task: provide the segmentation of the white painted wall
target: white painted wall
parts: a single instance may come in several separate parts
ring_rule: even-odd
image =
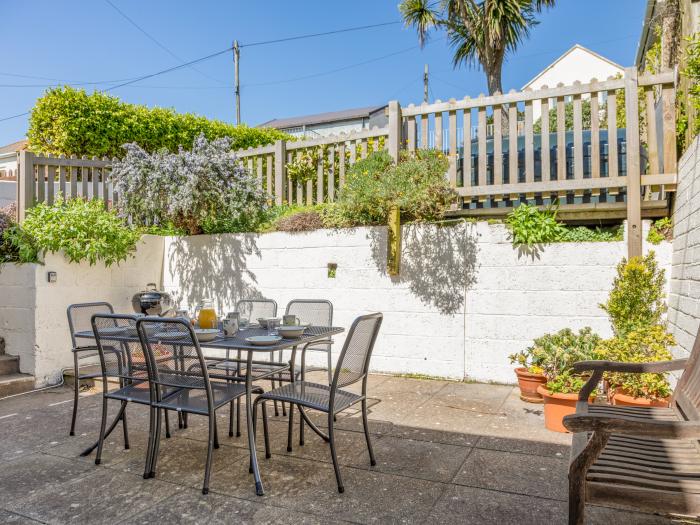
[[[680,159],[678,167],[678,183],[676,195],[674,215],[674,233],[668,320],[670,328],[678,343],[677,357],[687,357],[692,349],[700,324],[700,135]]]
[[[165,250],[164,287],[193,309],[200,297],[214,297],[223,312],[233,309],[237,299],[259,296],[276,299],[281,309],[292,298],[322,298],[331,300],[335,306],[335,323],[347,328],[356,316],[371,311],[383,311],[385,320],[370,368],[379,372],[410,373],[512,383],[515,377],[506,356],[529,345],[533,338],[561,328],[591,326],[603,336],[611,335],[607,316],[597,305],[607,297],[617,264],[627,251],[625,243],[567,243],[548,246],[535,255],[520,254],[512,246],[502,225],[475,224],[452,226],[409,226],[404,229],[401,278],[391,278],[385,274],[386,228],[359,228],[351,232],[320,231],[302,234],[228,235],[167,238]],[[662,267],[670,266],[671,246],[667,243],[654,247]],[[338,265],[336,279],[327,278],[327,264],[332,261]],[[341,335],[335,350],[340,351]]]
[[[6,181],[0,180],[0,208],[3,208],[16,201],[17,195],[17,183],[14,181]]]
[[[0,336],[6,339],[6,353],[20,356],[20,371],[34,375],[38,386],[54,383],[58,378],[62,369],[73,365],[66,313],[67,306],[73,303],[103,300],[111,302],[117,311],[131,312],[131,298],[134,293],[144,288],[148,282],[161,282],[163,254],[163,241],[161,237],[145,236],[139,244],[135,257],[106,269],[103,265],[71,264],[60,254],[47,254],[43,264],[12,265],[8,264],[0,265]],[[46,276],[49,271],[57,271],[57,283],[49,283]]]

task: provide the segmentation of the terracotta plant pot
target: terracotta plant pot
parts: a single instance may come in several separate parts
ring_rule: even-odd
[[[516,368],[515,371],[517,377],[520,390],[520,398],[524,401],[532,403],[542,403],[543,401],[542,395],[538,391],[538,387],[546,383],[546,377],[541,374],[529,373],[526,368],[522,367],[520,368]]]
[[[544,386],[539,386],[538,390],[544,401],[544,405],[545,427],[549,430],[562,433],[570,432],[564,427],[562,421],[565,416],[575,413],[578,397],[577,393],[566,394],[558,393],[551,394]]]
[[[633,397],[624,393],[619,389],[615,389],[610,396],[610,400],[613,405],[620,406],[656,407],[660,407],[667,408],[670,403],[670,398],[660,399],[650,399]]]

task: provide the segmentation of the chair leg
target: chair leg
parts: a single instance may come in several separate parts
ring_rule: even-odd
[[[344,488],[340,471],[337,457],[334,436],[334,421],[333,416],[330,412],[328,415],[328,433],[332,459],[337,482],[339,494],[344,492]]]
[[[368,423],[367,412],[367,402],[364,398],[361,403],[362,403],[362,415],[364,431],[366,439],[367,445],[368,450],[370,458],[370,464],[375,467],[376,462],[372,447],[371,440]]]
[[[569,525],[583,525],[584,519],[586,488],[586,474],[588,470],[602,452],[608,442],[609,434],[597,431],[591,435],[586,445],[570,463],[569,468]]]
[[[217,435],[216,414],[214,412],[209,414],[209,431],[207,455],[205,470],[205,474],[202,492],[205,496],[209,491],[209,485],[213,455],[213,448],[218,448],[217,443]]]
[[[164,409],[157,408],[156,411],[155,426],[156,428],[154,438],[154,444],[152,454],[151,465],[151,469],[149,475],[150,478],[155,478],[160,443],[162,415],[160,411]]]
[[[153,450],[154,446],[155,424],[155,417],[156,409],[153,407],[149,407],[149,432],[145,466],[143,477],[144,479],[148,479],[150,477],[152,458]]]
[[[301,413],[301,407],[299,407],[300,415],[300,419],[299,440],[299,444],[300,446],[304,446],[304,433],[305,425],[304,418]]]
[[[214,424],[213,422],[214,428],[214,445],[213,445],[215,449],[219,449],[220,447],[218,436],[218,427],[215,414],[209,418],[213,417],[214,419]]]
[[[236,437],[240,437],[241,435],[241,409],[242,405],[241,403],[241,399],[239,398],[236,403],[237,407],[236,408]]]
[[[75,433],[75,429],[77,413],[79,397],[79,373],[77,355],[74,351],[74,398],[72,416],[71,425],[69,435],[74,437]]]
[[[327,371],[328,381],[329,387],[332,383],[332,356],[331,349],[329,346],[327,353]]]
[[[126,408],[127,402],[122,400],[122,406],[123,408],[121,417],[122,421],[123,430],[124,438],[124,446],[125,450],[130,449],[130,445],[128,433],[128,429],[126,415]]]
[[[287,452],[292,452],[293,425],[293,416],[294,412],[293,407],[294,405],[290,403],[289,417],[288,428],[288,435]],[[283,405],[284,408],[284,402]]]
[[[229,437],[233,437],[234,435],[234,419],[235,407],[235,403],[233,400],[230,402],[229,421]]]
[[[166,439],[168,439],[171,437],[169,419],[168,410],[164,410],[165,423],[166,435]]]
[[[268,424],[267,417],[267,410],[266,403],[264,400],[262,404],[263,429],[265,446],[265,455],[266,459],[272,458],[271,457],[270,445]]]
[[[99,465],[101,461],[101,455],[103,447],[106,427],[107,409],[107,398],[103,397],[102,413],[99,437],[97,451],[95,460],[95,464]]]

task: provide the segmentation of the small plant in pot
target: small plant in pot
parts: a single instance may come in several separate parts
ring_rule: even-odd
[[[563,417],[574,413],[579,392],[588,378],[574,373],[573,364],[577,362],[591,359],[595,357],[595,351],[600,341],[600,337],[592,331],[591,327],[585,327],[577,333],[568,328],[553,334],[547,334],[534,340],[533,346],[529,349],[542,365],[547,380],[546,384],[539,386],[538,391],[544,399],[545,428],[558,432],[567,432],[562,423]]]
[[[597,358],[606,360],[633,363],[639,363],[665,361],[673,358],[668,348],[676,344],[672,334],[667,333],[663,325],[654,325],[629,332],[623,337],[616,337],[601,341],[596,350]],[[658,373],[652,373],[632,374],[615,372],[605,374],[608,385],[608,397],[612,405],[668,407],[670,401],[671,389],[666,374]]]
[[[533,351],[534,347],[529,347],[520,352],[509,355],[510,363],[519,365],[515,370],[520,390],[520,398],[524,401],[532,403],[543,403],[542,395],[537,391],[538,387],[546,383],[547,380],[543,370],[541,355],[536,355]]]

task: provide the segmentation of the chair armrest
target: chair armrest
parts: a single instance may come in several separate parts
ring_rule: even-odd
[[[667,361],[640,363],[634,363],[620,362],[601,360],[581,361],[574,364],[573,367],[575,372],[596,371],[601,371],[629,373],[659,373],[684,369],[688,360],[684,358]]]
[[[305,350],[305,349],[309,348],[312,350],[314,349],[309,347],[312,347],[316,345],[320,346],[321,345],[331,345],[335,342],[331,339],[326,339],[324,340],[319,340],[310,342],[305,344],[303,349]]]
[[[621,416],[609,417],[586,414],[574,414],[563,417],[563,425],[572,432],[600,432],[610,434],[618,434],[653,438],[658,439],[700,439],[700,421],[665,421],[643,420],[637,418]]]

